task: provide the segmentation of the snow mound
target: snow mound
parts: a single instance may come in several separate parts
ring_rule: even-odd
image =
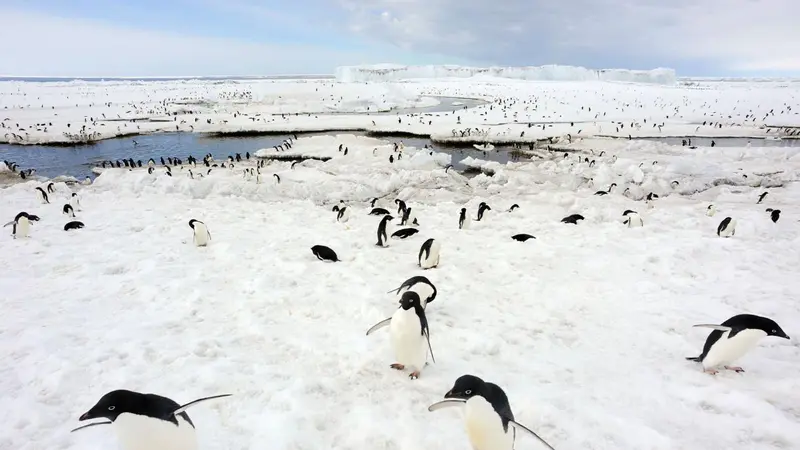
[[[614,81],[673,85],[677,83],[677,77],[674,69],[661,68],[645,71],[622,69],[589,69],[584,67],[555,65],[516,67],[490,67],[486,68],[451,65],[410,66],[386,64],[379,65],[343,66],[336,68],[335,75],[338,82],[377,82],[396,81],[405,79],[468,78],[483,76],[533,81]]]

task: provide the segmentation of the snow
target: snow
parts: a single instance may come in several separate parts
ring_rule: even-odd
[[[650,70],[608,69],[591,69],[575,66],[553,65],[517,67],[490,67],[486,68],[448,65],[409,66],[389,64],[380,64],[376,65],[348,66],[338,67],[335,72],[336,80],[343,82],[382,82],[412,79],[491,77],[533,81],[612,81],[674,85],[677,80],[674,69],[661,68]]]
[[[406,146],[402,160],[389,164],[392,142],[344,134],[297,139],[293,151],[333,158],[327,162],[270,162],[262,171],[261,183],[243,178],[242,169],[254,167],[254,159],[192,179],[187,167],[164,171],[107,169],[89,187],[57,184],[50,205],[37,203],[32,180],[0,189],[0,216],[4,222],[23,210],[40,216],[27,239],[12,240],[8,227],[2,231],[0,349],[5,365],[1,380],[0,449],[116,449],[113,430],[99,426],[71,434],[79,416],[110,390],[124,388],[161,394],[183,403],[208,395],[231,393],[235,396],[189,409],[202,450],[277,449],[377,449],[470,448],[457,409],[428,413],[427,406],[441,399],[458,376],[469,373],[499,384],[508,395],[516,418],[559,449],[790,449],[799,443],[800,359],[797,267],[800,263],[800,213],[793,209],[800,198],[800,148],[688,148],[635,140],[583,139],[551,153],[539,148],[541,159],[493,166],[497,174],[469,179],[443,168],[448,156]],[[387,328],[365,337],[366,329],[394,313],[397,297],[387,293],[415,274],[428,276],[440,292],[427,309],[435,360],[416,381],[388,368],[393,361]],[[709,376],[683,358],[700,354],[707,332],[691,325],[720,322],[744,311],[772,317],[796,340],[766,339],[740,362],[747,372]],[[377,205],[395,211],[394,198],[404,199],[419,218],[421,233],[383,249],[375,247],[378,218],[367,215],[371,197],[381,197]],[[81,196],[83,229],[64,233],[61,209],[74,188]],[[441,242],[441,266],[424,272],[415,265],[419,247],[429,237]],[[213,237],[208,248],[193,247],[189,219],[203,220]],[[468,230],[458,230],[458,212],[465,205],[473,219],[482,200],[493,208]],[[728,215],[739,221],[736,236],[725,240],[714,235],[718,222]],[[318,262],[309,249],[316,244],[331,246],[343,262]],[[346,224],[337,223],[331,207],[344,199],[354,211]],[[645,227],[630,229],[621,224],[626,208],[640,212]],[[561,224],[560,219],[576,212],[587,218],[577,225]],[[530,438],[519,435],[516,449],[541,448]],[[639,200],[651,190],[662,196],[649,207]],[[779,223],[770,222],[766,207],[783,210]],[[612,182],[619,185],[609,196],[592,195]],[[525,232],[537,237],[523,244],[509,238]],[[594,168],[578,161],[579,156],[597,160]],[[713,218],[704,213],[712,202],[719,211]],[[770,192],[762,205],[754,204],[763,190]],[[339,142],[349,147],[348,156],[338,152]]]

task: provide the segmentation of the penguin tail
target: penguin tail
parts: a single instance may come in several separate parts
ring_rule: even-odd
[[[696,356],[698,357],[686,357],[685,359],[689,361],[697,362],[701,362],[701,356]]]

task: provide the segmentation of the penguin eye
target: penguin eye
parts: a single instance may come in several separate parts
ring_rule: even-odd
[[[109,406],[108,409],[109,411],[113,411],[115,408],[115,406],[113,405],[111,406]]]
[[[773,335],[774,334],[777,334],[777,330],[772,330]]]
[[[465,393],[467,395],[469,395],[473,392],[470,390],[466,390]]]

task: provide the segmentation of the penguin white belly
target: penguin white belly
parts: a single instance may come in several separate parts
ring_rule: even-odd
[[[726,228],[720,231],[719,236],[722,237],[730,237],[735,235],[736,220],[732,219],[728,224]]]
[[[631,228],[642,227],[643,225],[643,221],[640,215],[636,214],[630,214],[628,220],[628,227]]]
[[[704,369],[717,367],[730,364],[743,356],[755,347],[761,339],[768,335],[762,330],[748,329],[738,333],[732,338],[728,338],[729,332],[725,332],[721,338],[715,342],[702,362]]]
[[[433,295],[433,289],[428,284],[424,283],[417,283],[409,288],[405,288],[398,291],[398,302],[404,292],[409,291],[417,293],[420,298],[421,307],[425,308],[427,303],[428,298]]]
[[[207,228],[205,225],[199,223],[195,223],[194,228],[194,241],[196,246],[200,247],[208,245],[209,236]]]
[[[349,208],[345,208],[343,212],[339,215],[337,216],[337,220],[342,223],[347,223],[350,218],[350,212]]]
[[[195,429],[181,417],[178,417],[178,426],[173,423],[141,415],[123,413],[112,423],[117,434],[122,450],[197,450],[197,443]]]
[[[503,428],[501,419],[489,402],[480,396],[473,396],[467,401],[465,409],[465,423],[467,434],[472,445],[475,450],[511,450],[513,446],[513,431],[509,424],[509,432],[505,432]]]
[[[20,217],[19,221],[16,223],[15,232],[15,237],[28,237],[30,230],[30,221],[24,217]]]
[[[79,211],[80,209],[80,202],[78,198],[76,197],[72,197],[70,200],[70,204],[74,210]]]
[[[421,257],[419,263],[421,268],[426,269],[437,267],[439,263],[439,257],[440,245],[438,241],[434,240],[427,255],[427,259],[424,251]]]
[[[400,308],[394,314],[390,323],[390,330],[391,342],[397,362],[414,370],[421,371],[426,361],[427,353],[427,341],[421,331],[421,326],[419,318],[413,308],[406,310]]]
[[[465,218],[461,224],[460,228],[463,229],[468,229],[470,228],[471,220],[469,217]]]
[[[37,189],[37,193],[39,198],[42,203],[47,203],[47,199],[46,201],[45,196],[46,195],[44,192]]]
[[[706,213],[708,217],[713,217],[716,213],[716,208],[712,206],[708,208]]]

